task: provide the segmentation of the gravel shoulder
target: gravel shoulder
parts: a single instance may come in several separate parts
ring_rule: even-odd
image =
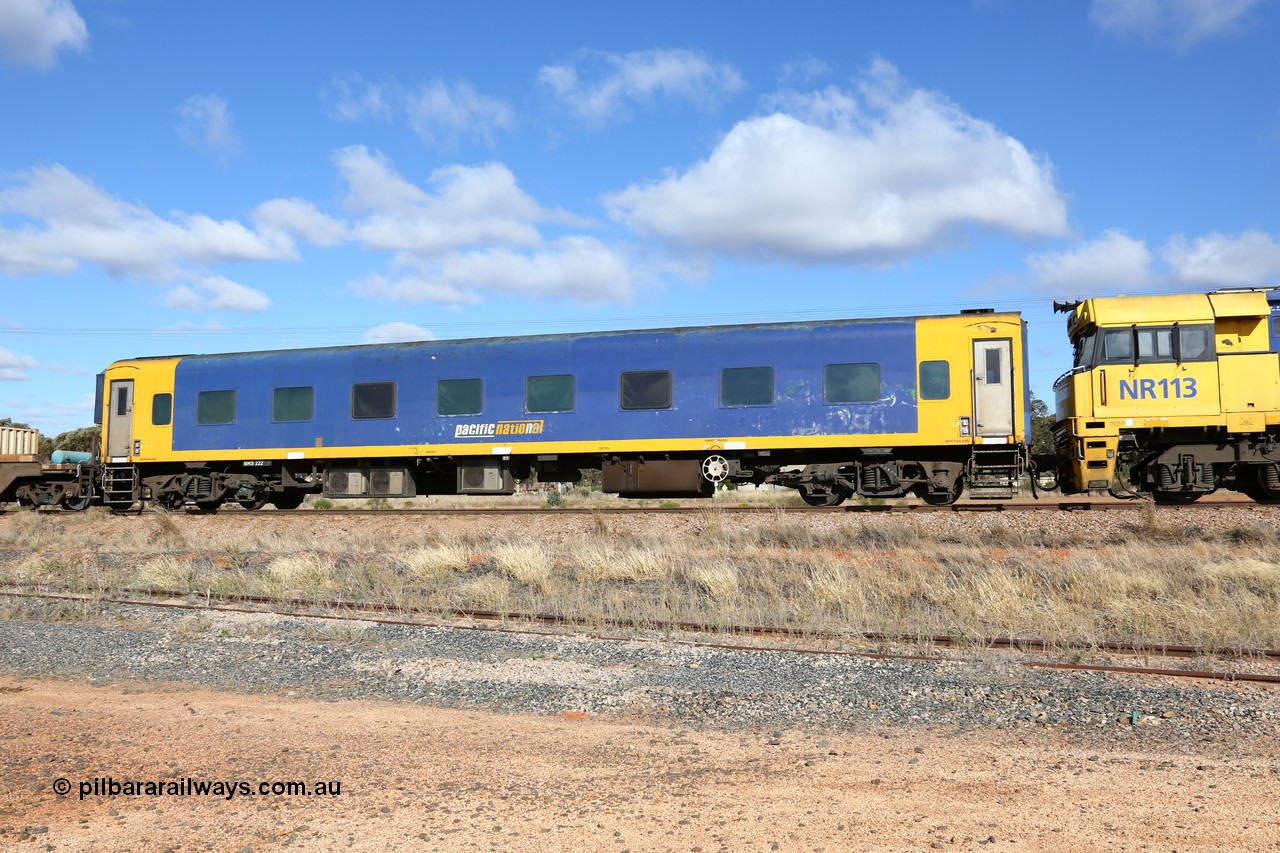
[[[63,611],[9,613],[0,632],[0,841],[29,840],[45,850],[332,848],[403,849],[406,838],[432,849],[813,850],[996,847],[1002,849],[1269,849],[1280,845],[1272,804],[1280,793],[1280,701],[1274,688],[1024,669],[1001,656],[943,663],[696,648],[680,644],[373,625],[361,627],[270,616],[158,613],[140,608],[112,607],[68,621]],[[79,796],[79,783],[107,777],[117,780],[340,780],[341,796]],[[62,797],[52,787],[60,777],[73,784]]]

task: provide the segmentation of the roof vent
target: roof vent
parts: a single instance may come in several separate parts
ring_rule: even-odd
[[[987,314],[994,313],[994,309],[990,308],[976,308],[972,309],[962,309],[960,313],[964,315]]]

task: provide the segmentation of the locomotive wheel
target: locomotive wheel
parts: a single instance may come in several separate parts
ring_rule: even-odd
[[[1267,504],[1272,503],[1280,503],[1280,492],[1268,488],[1263,481],[1263,466],[1255,465],[1244,475],[1238,475],[1240,481],[1236,488],[1257,503]]]
[[[276,494],[270,498],[270,503],[278,509],[283,510],[294,510],[301,506],[306,494],[285,492]]]
[[[267,505],[268,499],[266,495],[257,495],[247,499],[238,500],[240,506],[249,511],[256,511]]]
[[[60,505],[69,511],[78,512],[87,509],[92,502],[92,494],[81,494],[76,496],[64,495]]]
[[[195,501],[196,513],[201,514],[211,514],[216,513],[224,501],[221,499],[201,501]]]
[[[1152,496],[1155,503],[1165,505],[1185,505],[1193,503],[1203,496],[1203,493],[1195,492],[1180,492],[1154,491]]]
[[[848,496],[843,490],[837,489],[817,491],[805,486],[800,486],[798,490],[803,500],[807,505],[815,507],[833,507],[843,503]]]
[[[173,492],[165,492],[157,497],[156,501],[157,505],[167,511],[173,512],[181,510],[185,503],[185,498],[181,493]]]

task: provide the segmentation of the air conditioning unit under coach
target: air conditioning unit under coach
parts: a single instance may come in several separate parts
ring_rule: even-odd
[[[326,497],[339,498],[362,497],[412,497],[416,495],[415,483],[411,471],[404,468],[345,468],[331,470],[326,473],[324,493]]]
[[[481,465],[459,466],[457,480],[457,493],[467,495],[508,495],[514,493],[514,480],[509,469],[497,464]]]

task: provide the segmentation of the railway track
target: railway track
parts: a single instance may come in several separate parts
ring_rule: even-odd
[[[355,515],[366,516],[391,515],[411,516],[520,515],[598,515],[661,514],[682,515],[712,512],[738,515],[815,514],[908,514],[931,513],[965,514],[970,513],[1130,512],[1152,507],[1158,511],[1166,507],[1143,500],[1050,501],[1042,500],[991,504],[962,502],[946,506],[919,504],[854,504],[835,507],[688,505],[674,507],[652,506],[576,506],[559,507],[537,506],[511,507],[488,506],[435,508],[409,507],[396,508],[354,507],[312,508],[291,510],[267,509],[248,511],[233,505],[224,506],[216,514],[233,514],[239,517],[311,516],[324,517]],[[1219,500],[1173,506],[1169,509],[1213,512],[1227,508],[1237,509],[1270,506],[1241,500]],[[116,514],[153,515],[214,515],[194,509],[174,512],[149,506]],[[39,508],[40,514],[57,514],[64,511],[54,508]],[[30,512],[10,507],[7,512]]]
[[[1117,656],[1188,658],[1217,655],[1280,664],[1280,649],[1206,649],[1174,644],[1101,643],[1080,650],[1032,638],[921,636],[892,635],[880,633],[834,634],[761,626],[715,626],[688,622],[636,621],[615,619],[585,621],[554,614],[458,609],[451,612],[458,619],[470,620],[472,624],[425,620],[420,613],[377,602],[309,601],[248,595],[199,595],[200,601],[190,601],[191,594],[173,590],[123,590],[125,596],[102,596],[70,592],[28,590],[7,583],[8,591],[0,591],[0,598],[81,602],[203,612],[277,615],[307,620],[348,621],[454,630],[479,630],[521,634],[546,633],[537,626],[568,629],[604,627],[662,632],[783,639],[813,642],[865,642],[924,646],[944,649],[973,648],[1009,652],[1100,652]],[[1142,676],[1280,685],[1280,674],[1093,663],[1025,660],[1015,661],[1020,667]],[[609,635],[590,630],[586,636],[603,641],[626,642],[663,642],[709,649],[782,652],[807,655],[851,657],[886,660],[952,660],[941,654],[879,652],[803,645],[775,646],[718,641]]]

